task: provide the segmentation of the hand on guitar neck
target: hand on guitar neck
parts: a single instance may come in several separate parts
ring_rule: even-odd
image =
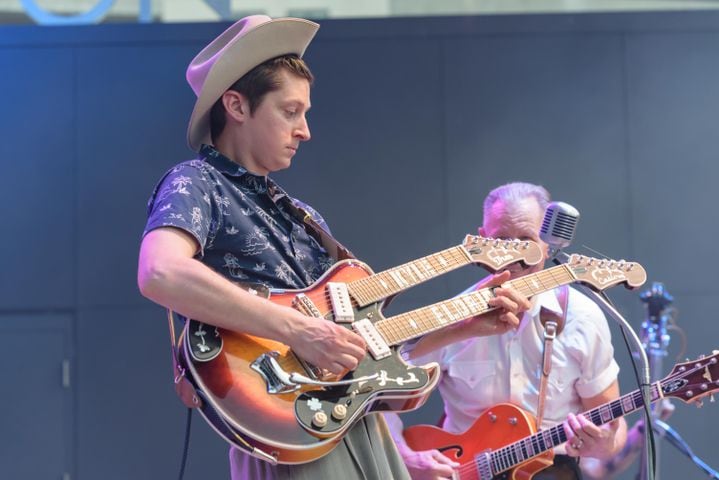
[[[513,287],[504,288],[500,287],[511,278],[510,271],[506,271],[489,276],[484,281],[477,285],[477,290],[494,287],[492,291],[495,296],[487,301],[489,306],[497,309],[467,319],[438,331],[423,336],[412,348],[407,350],[409,358],[416,358],[443,347],[469,338],[503,334],[518,327],[520,320],[519,314],[528,310],[531,305],[529,299]]]

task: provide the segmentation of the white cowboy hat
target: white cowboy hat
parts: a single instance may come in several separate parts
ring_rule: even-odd
[[[188,126],[187,138],[190,148],[197,152],[202,144],[211,144],[210,127],[210,111],[213,105],[229,87],[253,68],[270,59],[286,54],[296,54],[301,57],[320,26],[308,20],[296,18],[283,18],[273,19],[264,15],[253,15],[239,20],[214,40],[195,57],[187,68],[186,77],[197,98]]]

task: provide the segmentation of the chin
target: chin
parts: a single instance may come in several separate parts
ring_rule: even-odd
[[[277,162],[270,171],[274,172],[284,170],[290,167],[292,162],[290,161],[292,160],[286,160],[288,161]]]

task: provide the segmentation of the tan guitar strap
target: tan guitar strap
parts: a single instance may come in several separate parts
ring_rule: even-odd
[[[356,258],[349,249],[344,246],[328,233],[319,223],[315,221],[311,214],[304,208],[291,201],[287,203],[289,212],[305,226],[306,230],[327,252],[327,253],[337,261]]]
[[[567,285],[563,285],[556,290],[556,294],[561,310],[561,315],[543,307],[540,310],[540,322],[544,328],[543,343],[544,343],[542,364],[541,368],[536,419],[536,426],[537,430],[541,429],[541,425],[543,420],[547,383],[551,368],[551,363],[553,348],[553,342],[556,337],[563,329],[566,321],[569,289]]]

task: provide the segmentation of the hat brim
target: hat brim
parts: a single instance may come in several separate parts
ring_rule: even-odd
[[[285,54],[295,54],[302,57],[320,25],[304,19],[288,18],[271,20],[256,27],[229,45],[210,69],[196,102],[188,125],[187,138],[188,144],[193,151],[198,152],[202,144],[211,144],[210,125],[210,112],[214,104],[230,86],[255,67],[268,60]]]

